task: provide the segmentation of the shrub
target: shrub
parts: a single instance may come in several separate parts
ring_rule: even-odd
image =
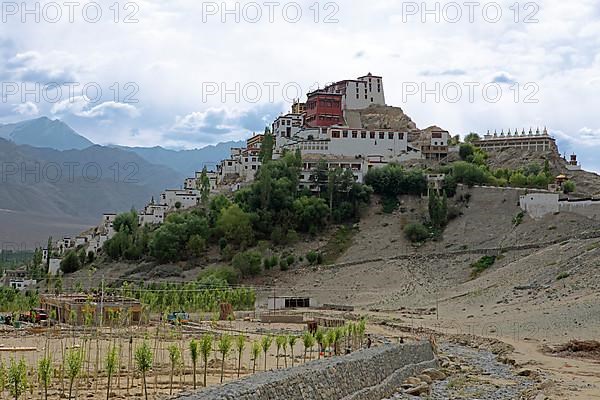
[[[407,239],[414,243],[416,242],[420,242],[424,241],[429,238],[429,232],[425,226],[421,224],[417,223],[412,223],[405,226],[404,231],[405,235]]]
[[[60,267],[63,273],[67,274],[75,272],[80,269],[80,261],[78,256],[76,252],[70,250],[66,255],[60,263]]]
[[[317,261],[318,255],[316,252],[311,250],[306,255],[306,259],[310,265],[314,265]]]
[[[295,262],[295,256],[292,254],[291,254],[287,256],[286,260],[288,265],[292,266]]]
[[[287,271],[288,269],[288,264],[286,259],[282,258],[279,264],[281,271]]]
[[[484,271],[490,267],[494,264],[496,260],[496,256],[483,256],[476,262],[470,265],[473,269],[472,275],[474,276]]]
[[[387,195],[382,198],[382,211],[385,213],[391,213],[397,209],[398,205],[398,200],[396,196],[389,196]]]
[[[569,277],[571,275],[567,272],[563,272],[559,274],[556,278],[556,280],[561,280]]]
[[[515,227],[520,225],[522,223],[524,216],[525,215],[523,211],[521,211],[513,218],[512,222]]]
[[[234,268],[240,271],[243,276],[254,276],[258,275],[261,271],[261,262],[262,258],[259,252],[255,251],[248,251],[239,253],[233,257],[232,264]]]
[[[266,270],[270,270],[271,269],[279,264],[279,259],[277,255],[273,255],[270,257],[266,257],[263,261],[263,265]]]
[[[576,186],[574,182],[572,181],[566,181],[563,185],[563,192],[566,194],[574,192],[576,190]]]
[[[199,274],[197,279],[200,281],[209,280],[213,278],[220,281],[225,281],[229,284],[235,284],[239,282],[240,276],[240,272],[232,267],[230,266],[223,266],[219,267],[214,267],[208,268],[204,271]]]

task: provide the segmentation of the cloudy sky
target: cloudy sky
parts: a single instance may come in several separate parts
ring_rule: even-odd
[[[383,76],[387,104],[402,107],[421,128],[435,124],[458,134],[546,126],[558,140],[562,153],[576,152],[587,169],[600,170],[600,3],[596,0],[551,0],[518,3],[514,1],[482,2],[470,7],[462,2],[403,2],[399,0],[263,2],[203,2],[198,0],[77,2],[72,6],[59,2],[3,2],[0,36],[0,73],[3,97],[0,106],[0,122],[10,122],[43,115],[62,119],[95,143],[188,148],[249,136],[252,131],[260,131],[277,115],[289,108],[290,100],[331,81],[358,77],[369,72]]]

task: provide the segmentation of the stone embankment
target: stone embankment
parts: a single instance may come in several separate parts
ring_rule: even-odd
[[[349,355],[317,360],[297,367],[266,372],[220,386],[178,396],[178,400],[301,400],[307,399],[318,400],[377,400],[393,394],[406,378],[420,374],[424,370],[437,367],[438,361],[429,342],[423,342],[400,344],[387,344],[355,352]]]

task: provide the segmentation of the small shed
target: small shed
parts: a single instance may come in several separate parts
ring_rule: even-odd
[[[309,297],[295,296],[272,296],[268,298],[268,310],[283,310],[288,309],[309,308],[313,308],[318,306],[315,300]]]

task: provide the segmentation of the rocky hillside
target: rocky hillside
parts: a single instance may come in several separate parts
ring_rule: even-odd
[[[403,110],[399,107],[373,105],[368,108],[363,110],[359,110],[360,120],[363,128],[368,129],[394,129],[402,131],[417,131],[418,129],[416,125],[409,116],[405,114]]]
[[[532,163],[536,163],[543,165],[546,160],[549,161],[552,172],[557,175],[564,174],[576,183],[577,190],[577,194],[584,196],[600,195],[600,175],[583,170],[579,171],[571,171],[566,168],[567,162],[555,151],[535,152],[523,149],[505,149],[500,151],[494,151],[488,152],[489,157],[487,162],[491,169],[505,168],[509,168],[513,169],[522,168]]]

